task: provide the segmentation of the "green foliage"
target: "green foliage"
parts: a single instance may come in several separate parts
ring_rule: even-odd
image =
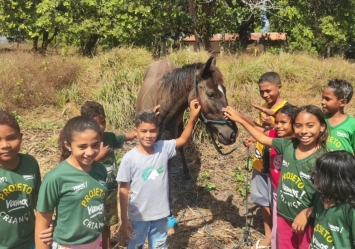
[[[148,51],[143,49],[123,48],[119,48],[110,53],[105,55],[100,58],[100,70],[101,84],[99,88],[95,87],[92,92],[92,98],[100,103],[104,106],[106,114],[106,118],[112,129],[120,129],[128,131],[132,129],[136,102],[138,92],[143,79],[144,70],[147,65],[153,61]]]
[[[208,183],[204,185],[203,188],[203,192],[209,192],[213,190],[216,190],[216,185],[213,183]]]
[[[119,166],[121,162],[123,157],[122,153],[120,153],[120,152],[116,150],[115,153],[116,162],[118,166]]]
[[[210,179],[210,174],[207,170],[206,172],[200,172],[197,178],[197,181],[202,181],[206,179]]]
[[[12,116],[14,116],[17,122],[20,123],[21,123],[21,117],[18,113],[17,111],[13,111],[11,112]]]
[[[241,166],[237,166],[233,172],[232,175],[232,179],[235,180],[236,184],[236,189],[244,198],[246,195],[248,191],[249,194],[251,187],[251,183],[249,179],[248,181],[248,186],[246,189],[246,184],[247,180],[244,169],[243,171]],[[252,169],[247,169],[247,171],[250,171]]]
[[[61,89],[56,92],[55,97],[56,104],[62,108],[64,108],[67,102],[72,102],[76,104],[80,104],[83,102],[84,98],[81,93],[80,90],[76,84],[74,84],[70,86],[71,87]]]

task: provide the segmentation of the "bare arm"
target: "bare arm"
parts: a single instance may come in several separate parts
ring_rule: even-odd
[[[132,141],[136,136],[135,130],[133,130],[131,131],[125,135],[125,141]]]
[[[99,161],[104,158],[108,155],[110,151],[110,147],[108,146],[103,146],[103,142],[101,142],[100,145],[100,151],[98,155],[96,156],[95,161]]]
[[[36,212],[35,234],[35,241],[36,249],[49,249],[50,247],[51,246],[42,241],[41,236],[41,232],[47,229],[50,225],[52,220],[53,212],[47,213]]]
[[[128,182],[121,182],[119,191],[120,205],[121,211],[122,231],[127,239],[131,239],[131,234],[135,233],[134,232],[133,228],[128,218],[128,199],[129,195],[130,183]]]
[[[195,99],[190,102],[190,117],[187,124],[180,137],[176,139],[176,148],[179,148],[185,145],[188,141],[192,133],[195,123],[195,122],[200,111],[201,107],[196,99]]]
[[[292,224],[292,228],[294,232],[299,233],[303,232],[307,224],[308,220],[311,215],[313,211],[313,207],[310,207],[303,210],[297,215]]]
[[[228,118],[233,121],[240,123],[256,140],[262,144],[272,147],[272,141],[273,139],[267,136],[257,129],[251,125],[241,117],[242,116],[230,107],[229,106],[227,107],[222,109],[226,118]]]

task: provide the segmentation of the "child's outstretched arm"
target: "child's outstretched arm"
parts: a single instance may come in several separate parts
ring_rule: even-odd
[[[294,232],[298,233],[302,233],[304,231],[305,227],[307,224],[308,220],[311,215],[313,211],[313,207],[310,207],[303,210],[297,215],[292,224],[292,228]]]
[[[103,146],[103,142],[101,142],[100,145],[100,151],[98,155],[96,156],[95,160],[98,161],[99,161],[104,158],[108,155],[111,149],[109,146]]]
[[[134,234],[134,230],[130,221],[129,222],[128,213],[128,201],[129,195],[130,183],[128,182],[121,182],[120,185],[119,192],[120,204],[121,212],[121,216],[122,226],[121,224],[122,231],[125,237],[130,240],[132,235]]]
[[[227,107],[222,109],[226,118],[239,123],[260,143],[271,147],[272,145],[272,141],[273,139],[267,136],[257,129],[251,125],[245,120],[243,118],[240,114],[231,108],[232,107],[227,106]]]
[[[135,130],[130,131],[129,133],[125,134],[125,141],[132,141],[136,136]]]
[[[179,148],[185,145],[188,141],[191,135],[195,124],[195,120],[196,120],[199,114],[201,107],[196,99],[195,99],[190,102],[190,117],[186,126],[180,137],[176,139],[176,148]]]
[[[41,238],[42,234],[42,231],[47,230],[50,225],[52,221],[53,212],[46,213],[42,213],[37,211],[36,214],[35,233],[35,241],[36,249],[48,249],[51,247],[49,243],[46,242],[46,240],[42,240]]]

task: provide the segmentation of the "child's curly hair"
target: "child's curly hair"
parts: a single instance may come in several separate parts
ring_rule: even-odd
[[[320,195],[323,200],[328,199],[332,199],[339,203],[347,203],[350,207],[355,207],[355,157],[347,151],[342,150],[340,151],[334,151],[328,152],[324,154],[316,160],[315,166],[311,174],[311,178],[314,184],[314,188]]]

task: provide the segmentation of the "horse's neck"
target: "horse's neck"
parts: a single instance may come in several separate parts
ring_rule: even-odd
[[[188,105],[188,96],[184,96],[175,102],[172,97],[168,98],[171,100],[162,108],[160,117],[162,122],[164,126],[172,122],[174,122],[178,124],[182,121],[183,114],[186,109],[187,109]]]

